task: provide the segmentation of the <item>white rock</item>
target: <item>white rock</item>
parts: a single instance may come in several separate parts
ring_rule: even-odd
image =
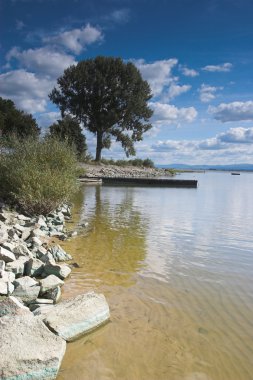
[[[0,260],[0,272],[5,270],[5,262],[2,260]]]
[[[24,242],[25,241],[30,237],[31,233],[31,228],[27,228],[27,226],[23,232],[22,233],[21,238]]]
[[[15,247],[13,251],[15,255],[17,258],[21,256],[25,256],[29,258],[32,258],[33,256],[29,249],[27,247],[24,243],[22,245],[22,243],[20,244]]]
[[[60,264],[46,263],[44,267],[44,273],[48,275],[52,274],[60,278],[60,279],[64,279],[68,277],[71,272],[71,268],[68,265],[64,264]]]
[[[17,287],[16,288],[13,292],[13,296],[14,296],[20,299],[25,303],[28,304],[37,298],[39,294],[40,290],[40,286],[29,286],[25,285],[23,286],[21,285]]]
[[[0,317],[2,317],[8,315],[12,315],[31,314],[31,313],[28,307],[24,306],[18,299],[12,296],[10,296],[4,300],[0,302]]]
[[[30,218],[25,216],[25,215],[20,214],[17,216],[17,220],[18,219],[22,221],[29,221],[32,219]]]
[[[67,341],[72,341],[84,334],[94,329],[107,321],[110,317],[109,307],[104,296],[104,295],[92,292],[78,296],[72,299],[57,304],[45,317],[44,322],[54,331],[60,336]]]
[[[34,258],[30,258],[27,262],[25,268],[25,273],[27,276],[31,276],[38,277],[42,274],[44,268],[44,264],[41,260]]]
[[[5,242],[0,245],[5,249],[9,250],[9,251],[13,252],[13,251],[15,247],[17,245],[9,242]]]
[[[24,270],[25,266],[28,261],[28,258],[23,256],[20,257],[20,258],[12,262],[7,263],[5,269],[6,271],[14,273],[16,275],[22,275],[24,274]]]
[[[40,238],[41,237],[46,236],[46,235],[45,231],[40,230],[42,229],[36,228],[35,229],[31,231],[31,236],[34,237]]]
[[[43,320],[44,316],[53,310],[54,306],[55,305],[41,305],[37,307],[33,312],[34,315],[37,316],[42,316],[41,320]]]
[[[72,259],[71,255],[70,255],[63,250],[60,246],[61,245],[56,245],[52,247],[47,251],[50,253],[51,253],[56,262],[71,260]]]
[[[53,303],[57,303],[60,300],[61,296],[61,290],[60,286],[57,286],[56,288],[48,290],[46,293],[43,293],[43,297],[45,298],[53,301]]]
[[[47,225],[45,221],[45,217],[41,215],[42,216],[39,216],[36,220],[36,224],[39,226],[37,227],[42,227],[47,228]]]
[[[32,278],[28,276],[24,276],[24,277],[19,278],[13,281],[13,283],[15,287],[22,286],[34,286],[38,285],[38,282]]]
[[[6,262],[6,263],[13,262],[15,259],[16,261],[15,255],[10,251],[2,247],[0,247],[0,260],[2,260]]]
[[[16,224],[13,226],[19,233],[23,234],[22,233],[26,228],[25,227],[20,225],[21,224]]]
[[[66,347],[66,342],[48,330],[41,320],[29,314],[18,316],[8,316],[0,318],[0,334],[1,338],[0,343],[0,379],[7,380],[52,380],[56,378]]]
[[[41,240],[37,237],[32,237],[32,242],[33,248],[39,247],[43,244]]]
[[[56,276],[54,275],[50,275],[44,279],[40,280],[40,284],[41,288],[40,294],[43,294],[50,290],[57,288],[59,286],[61,286],[65,283]]]
[[[3,280],[3,281],[12,283],[15,279],[15,274],[11,272],[7,272],[3,270],[4,271],[0,271],[0,278],[4,279]]]
[[[31,306],[33,304],[39,304],[37,305],[44,304],[49,304],[49,305],[53,304],[53,300],[44,298],[37,298],[35,301],[31,302]]]
[[[1,225],[0,234],[0,244],[4,243],[7,239],[8,241],[8,238],[9,236],[6,228],[3,228]]]
[[[13,293],[14,287],[14,285],[12,283],[8,282],[6,282],[2,279],[0,279],[0,295],[8,295],[12,293]]]

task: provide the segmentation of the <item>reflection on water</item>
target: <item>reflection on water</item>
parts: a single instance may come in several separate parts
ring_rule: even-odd
[[[253,174],[244,173],[236,177],[226,173],[206,173],[202,174],[187,174],[188,178],[195,176],[199,181],[198,189],[178,189],[162,188],[85,186],[76,197],[74,223],[88,222],[89,226],[80,236],[63,244],[81,267],[75,269],[64,287],[64,298],[93,289],[105,293],[111,309],[111,322],[102,328],[76,342],[69,344],[58,379],[105,380],[249,380],[253,378],[253,292],[252,271],[253,257],[252,253],[253,241],[253,201],[252,196]]]

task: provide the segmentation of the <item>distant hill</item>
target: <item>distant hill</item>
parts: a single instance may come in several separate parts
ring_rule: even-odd
[[[253,164],[240,164],[220,165],[197,165],[177,164],[169,164],[167,165],[155,165],[159,168],[171,168],[181,170],[217,170],[236,171],[253,171]]]

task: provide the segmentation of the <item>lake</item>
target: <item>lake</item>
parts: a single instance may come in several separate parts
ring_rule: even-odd
[[[73,270],[63,289],[63,299],[91,290],[105,294],[111,310],[111,322],[68,346],[57,380],[253,380],[253,374],[253,173],[242,173],[238,177],[225,172],[183,173],[178,178],[199,179],[198,189],[185,189],[141,187],[83,186],[76,196],[71,228],[75,228],[76,223],[89,223],[87,228],[80,228],[80,235],[61,245],[71,254],[80,267]]]

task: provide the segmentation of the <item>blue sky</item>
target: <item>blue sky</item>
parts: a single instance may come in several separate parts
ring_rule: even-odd
[[[19,108],[33,114],[41,127],[45,128],[59,117],[59,112],[48,99],[48,94],[56,84],[56,80],[68,66],[81,60],[99,55],[118,56],[135,63],[144,77],[150,84],[153,95],[149,105],[155,111],[152,120],[153,127],[136,146],[138,157],[149,157],[159,164],[175,163],[210,164],[253,163],[253,4],[251,0],[67,0],[0,0],[0,96],[12,99]],[[104,150],[103,155],[107,157],[122,158],[124,154],[119,144],[113,143],[110,151]],[[94,153],[95,141],[93,136],[87,135],[89,150]]]

